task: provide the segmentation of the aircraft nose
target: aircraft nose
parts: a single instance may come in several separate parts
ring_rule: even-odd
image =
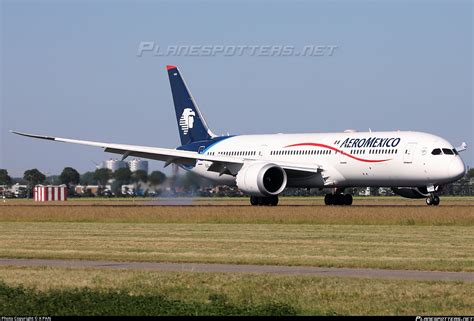
[[[464,164],[462,160],[458,157],[457,158],[451,161],[449,168],[449,176],[456,180],[462,178],[465,174],[466,169]]]

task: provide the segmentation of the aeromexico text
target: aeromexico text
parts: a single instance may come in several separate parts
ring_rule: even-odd
[[[347,138],[341,143],[340,147],[349,148],[354,148],[358,147],[361,148],[365,147],[374,148],[389,148],[398,146],[401,140],[400,138],[385,138],[372,137],[368,138],[364,138],[360,139],[355,138]]]

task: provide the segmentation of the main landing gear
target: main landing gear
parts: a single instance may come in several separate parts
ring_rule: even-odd
[[[326,194],[324,199],[325,205],[352,205],[353,199],[352,194],[347,194],[338,193],[334,194]]]
[[[251,205],[256,206],[275,206],[277,205],[279,200],[277,195],[273,196],[267,197],[250,196],[250,201]]]
[[[435,194],[431,194],[430,197],[426,198],[426,203],[427,205],[431,205],[435,206],[439,205],[440,201],[440,197]]]

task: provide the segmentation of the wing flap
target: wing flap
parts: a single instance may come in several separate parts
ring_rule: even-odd
[[[142,152],[126,150],[106,147],[104,150],[106,152],[129,156],[156,160],[165,162],[166,166],[173,163],[190,166],[195,166],[196,162],[196,159],[190,159],[190,158],[170,156],[161,154],[156,154],[148,152]]]

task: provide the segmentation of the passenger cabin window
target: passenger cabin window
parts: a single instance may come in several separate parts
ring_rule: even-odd
[[[432,155],[441,155],[442,153],[441,149],[439,148],[437,148],[432,151]]]
[[[444,154],[450,155],[454,155],[454,154],[453,150],[445,148],[442,149]]]

